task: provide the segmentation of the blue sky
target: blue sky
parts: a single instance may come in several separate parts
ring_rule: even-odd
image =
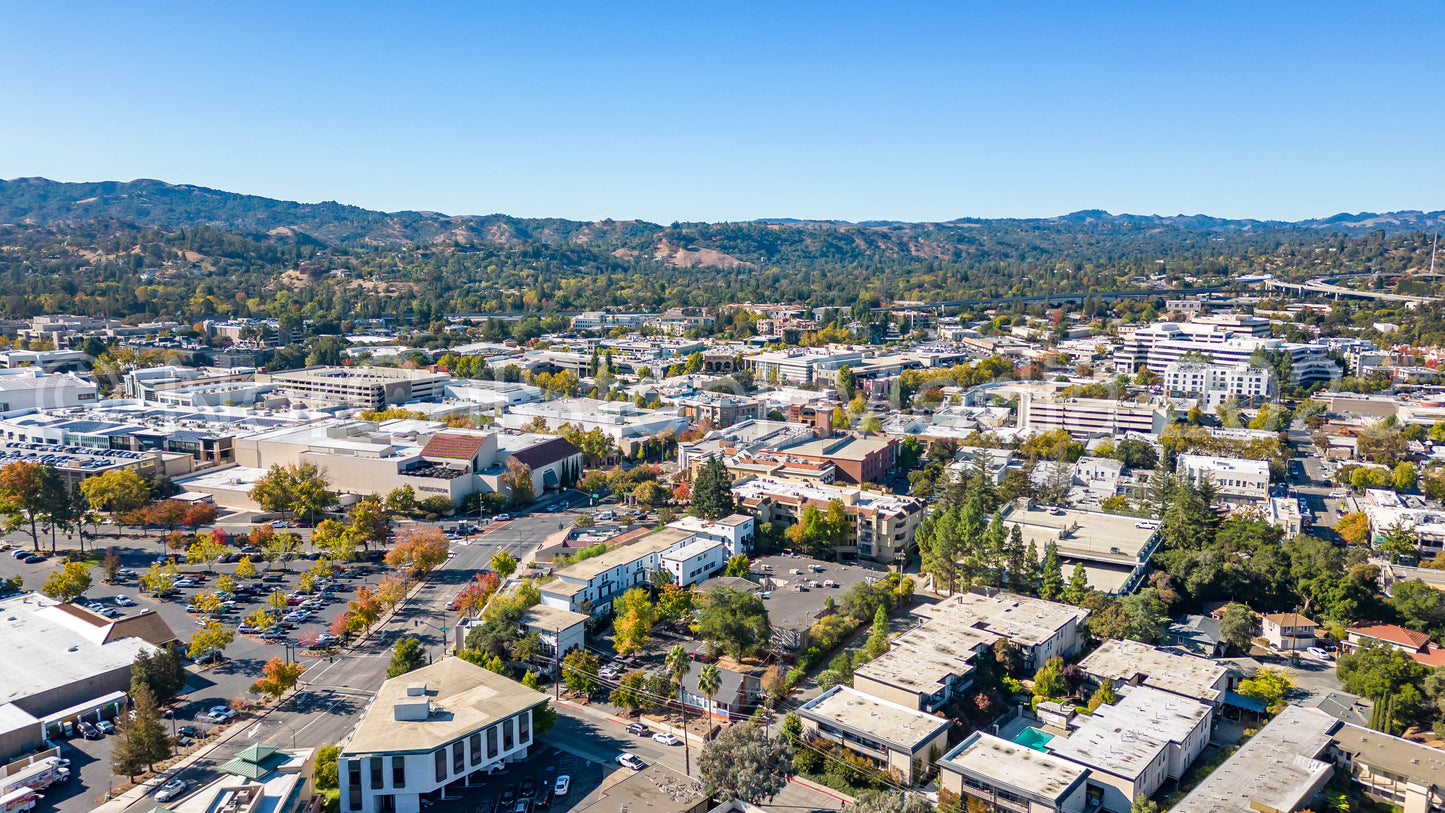
[[[1351,211],[1445,208],[1445,3],[745,3],[29,3],[0,1],[0,178],[40,175],[70,181],[153,178],[301,201],[337,200],[374,208],[590,219],[741,220],[763,217],[920,220],[1055,215],[1079,209],[1293,219]]]

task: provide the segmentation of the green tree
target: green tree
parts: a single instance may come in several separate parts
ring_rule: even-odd
[[[756,594],[741,592],[725,586],[707,593],[702,599],[698,612],[698,635],[714,650],[722,650],[737,659],[764,653],[771,638],[771,629],[765,604]]]
[[[584,696],[590,696],[597,691],[599,663],[597,658],[581,648],[569,651],[562,661],[563,678],[568,690]]]
[[[1102,680],[1098,689],[1094,692],[1089,701],[1087,707],[1091,713],[1095,711],[1102,705],[1112,705],[1118,701],[1118,696],[1114,690],[1112,680],[1106,677]]]
[[[1282,670],[1270,667],[1262,667],[1256,673],[1254,677],[1240,682],[1238,690],[1240,694],[1258,699],[1265,702],[1271,713],[1276,713],[1283,708],[1285,698],[1294,685],[1290,677]]]
[[[338,770],[339,755],[342,748],[338,745],[325,745],[317,749],[313,769],[313,779],[315,787],[319,790],[337,790],[339,777]]]
[[[209,620],[193,634],[187,651],[192,660],[199,660],[212,653],[220,653],[233,642],[235,633],[232,629],[224,627],[214,620]]]
[[[747,555],[740,553],[730,558],[727,562],[724,573],[726,577],[746,578],[750,571],[750,561]]]
[[[1051,601],[1056,601],[1063,597],[1064,583],[1062,573],[1062,567],[1056,543],[1051,539],[1046,545],[1040,578],[1039,597]]]
[[[90,587],[92,582],[88,565],[81,562],[66,562],[51,572],[40,590],[42,594],[62,602],[68,602],[83,594]]]
[[[150,498],[149,488],[146,482],[138,473],[131,469],[115,469],[83,480],[80,487],[89,505],[96,510],[112,513],[117,513],[134,510],[143,506]]]
[[[64,498],[65,487],[55,467],[24,461],[16,461],[0,467],[0,512],[5,518],[5,529],[9,532],[20,530],[29,535],[34,550],[39,551],[38,525],[49,516],[57,502]]]
[[[1417,483],[1417,471],[1414,465],[1407,461],[1402,461],[1396,465],[1392,472],[1392,488],[1399,493],[1407,493],[1415,490]]]
[[[1419,579],[1397,582],[1392,588],[1392,594],[1389,603],[1407,626],[1435,637],[1445,633],[1445,595]]]
[[[387,678],[396,677],[419,668],[426,664],[426,654],[418,639],[411,637],[401,637],[393,647],[393,653],[387,672]]]
[[[699,468],[691,490],[691,511],[694,515],[704,519],[713,520],[720,519],[735,512],[736,506],[732,491],[732,480],[720,457],[712,456]]]
[[[1056,699],[1064,696],[1067,691],[1063,675],[1064,664],[1062,658],[1056,657],[1050,659],[1035,674],[1033,682],[1033,692],[1035,696],[1047,699]]]
[[[708,700],[708,724],[711,728],[712,716],[712,701],[721,687],[721,676],[716,666],[712,664],[704,664],[701,668],[698,680],[698,688]]]
[[[1340,655],[1336,665],[1337,675],[1345,691],[1376,700],[1398,693],[1405,687],[1418,688],[1428,673],[1428,669],[1415,661],[1402,651],[1381,642],[1370,642],[1360,645],[1354,651]]]
[[[498,550],[491,558],[489,563],[491,568],[495,571],[504,582],[511,574],[515,572],[518,566],[518,560],[514,555],[507,551],[503,550]]]
[[[133,716],[123,715],[118,718],[117,733],[111,750],[115,773],[131,777],[143,767],[150,769],[156,763],[168,758],[171,753],[171,742],[161,721],[157,699],[148,686],[143,683],[134,688],[131,696]]]
[[[1091,591],[1082,562],[1075,564],[1071,577],[1063,592],[1062,598],[1066,602],[1077,606],[1082,604]]]
[[[759,806],[773,799],[787,784],[793,757],[793,747],[781,738],[769,737],[765,728],[753,721],[739,725],[729,726],[714,740],[704,745],[699,762],[704,793],[720,801],[738,799]]]
[[[1255,616],[1244,604],[1232,603],[1225,608],[1221,622],[1221,633],[1226,642],[1238,651],[1247,654],[1251,648],[1251,643],[1254,636]]]

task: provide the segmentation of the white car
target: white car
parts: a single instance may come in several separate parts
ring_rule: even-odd
[[[554,797],[564,797],[570,792],[570,775],[564,775],[557,776],[554,788]]]
[[[1345,497],[1345,493],[1341,491],[1331,491],[1328,496],[1331,498],[1339,499]]]
[[[639,771],[644,769],[647,765],[642,760],[633,754],[624,752],[618,755],[616,758],[617,763],[622,766],[627,767],[635,771]]]
[[[657,742],[666,745],[671,746],[680,744],[681,740],[673,734],[665,732],[660,732],[653,735],[652,739]]]
[[[176,798],[184,792],[191,784],[189,780],[180,779],[176,779],[165,783],[157,793],[155,797],[157,801],[164,802]]]
[[[212,722],[221,723],[227,722],[236,717],[236,712],[228,707],[224,706],[214,706],[209,709],[206,714]]]
[[[123,595],[114,597],[114,602],[117,606],[126,607],[130,607],[135,606],[136,603],[131,599]]]
[[[1328,651],[1320,647],[1314,646],[1306,649],[1307,653],[1317,658],[1324,660],[1330,660],[1331,656]]]

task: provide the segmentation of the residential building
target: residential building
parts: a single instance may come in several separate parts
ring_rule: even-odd
[[[1007,592],[986,595],[970,592],[949,597],[932,604],[921,604],[912,613],[927,621],[922,628],[944,637],[964,634],[968,631],[981,632],[1006,640],[1025,671],[1034,672],[1053,657],[1071,658],[1077,654],[1084,640],[1079,627],[1090,611],[1083,608]]]
[[[707,309],[698,307],[679,307],[669,309],[659,316],[646,320],[645,325],[659,328],[669,335],[680,335],[685,333],[689,330],[709,327],[715,323],[716,319]]]
[[[1113,705],[1102,705],[1091,714],[1077,719],[1078,726],[1065,738],[1055,738],[1047,744],[1050,753],[1090,769],[1089,785],[1102,791],[1101,808],[1112,813],[1129,813],[1136,796],[1152,797],[1167,780],[1179,781],[1208,744],[1212,725],[1212,705],[1144,686],[1120,687],[1120,699]]]
[[[1370,796],[1398,807],[1405,813],[1436,813],[1445,808],[1445,763],[1438,749],[1358,725],[1340,724],[1333,731],[1329,754],[1340,772],[1347,772],[1351,780]]]
[[[526,758],[533,743],[533,709],[547,701],[547,696],[459,658],[451,657],[383,682],[341,752],[337,763],[342,813],[420,813],[424,799],[428,805],[462,788],[471,776],[484,775],[494,765]]]
[[[609,550],[599,555],[567,566],[557,571],[553,580],[540,586],[542,603],[557,608],[595,616],[605,616],[610,610],[612,601],[630,588],[647,584],[653,572],[661,569],[661,557],[665,554],[685,547],[696,539],[696,535],[687,531],[665,527],[641,539]]]
[[[855,669],[853,675],[853,687],[859,692],[917,710],[932,713],[954,700],[963,698],[972,685],[976,658],[998,640],[998,636],[966,627],[954,628],[946,625],[926,623],[922,626],[908,631],[891,641],[889,651]]]
[[[681,688],[683,702],[703,714],[710,713],[721,720],[736,721],[745,720],[750,710],[763,695],[759,670],[750,671],[742,667],[732,668],[724,664],[718,664],[719,688],[712,696],[711,703],[698,684],[701,670],[694,668],[684,676]]]
[[[713,539],[699,538],[679,548],[664,553],[659,560],[660,569],[670,574],[674,583],[685,588],[701,583],[724,569],[729,558],[726,546],[721,542]]]
[[[933,758],[934,753],[941,754],[947,744],[948,720],[895,703],[867,695],[845,686],[835,686],[799,708],[805,736],[822,738],[843,746],[904,785],[910,785],[919,779],[914,773],[915,765]]]
[[[278,394],[311,406],[346,406],[372,410],[378,410],[416,400],[439,400],[451,378],[449,374],[419,370],[373,366],[369,367],[311,367],[298,370],[256,375],[259,383],[273,383]]]
[[[1445,649],[1434,642],[1424,633],[1408,629],[1398,625],[1375,622],[1360,622],[1348,628],[1346,640],[1341,645],[1347,651],[1353,651],[1360,646],[1369,643],[1381,643],[1406,653],[1417,662],[1429,667],[1445,666]]]
[[[1031,390],[1019,393],[1017,426],[1021,433],[1034,434],[1062,428],[1078,438],[1097,435],[1112,436],[1131,431],[1153,436],[1159,435],[1170,422],[1172,410],[1166,405],[1104,399],[1070,397],[1045,399],[1037,399]]]
[[[966,800],[965,809],[975,809],[975,800],[989,810],[1009,811],[1013,813],[1084,813],[1089,807],[1088,784],[1089,769],[1034,748],[979,731],[972,734],[938,761],[940,772],[940,786]]]
[[[808,505],[814,505],[826,513],[831,502],[839,502],[850,521],[848,542],[834,550],[837,554],[847,557],[858,557],[887,563],[895,561],[913,546],[913,534],[923,517],[923,502],[911,498],[861,490],[843,489],[761,477],[752,477],[733,484],[733,493],[740,507],[750,513],[757,522],[770,522],[780,529],[797,523]]]
[[[667,527],[692,533],[696,538],[713,540],[722,543],[725,547],[728,558],[751,550],[755,534],[755,522],[751,516],[735,513],[714,521],[707,520],[691,516],[685,516],[668,524]]]
[[[757,381],[763,383],[782,383],[801,384],[814,382],[817,370],[821,367],[835,371],[844,366],[858,365],[863,357],[860,351],[825,348],[792,348],[785,350],[771,351],[744,357],[744,368],[753,370]]]
[[[1217,489],[1220,498],[1233,503],[1264,504],[1269,498],[1270,472],[1268,461],[1200,455],[1184,454],[1177,457],[1177,471],[1185,475],[1197,487],[1206,476]]]
[[[1287,705],[1281,712],[1171,808],[1171,813],[1260,813],[1265,810],[1285,813],[1306,809],[1333,775],[1334,767],[1327,752],[1332,742],[1331,731],[1340,723],[1322,712]]]
[[[1288,343],[1279,339],[1256,336],[1198,320],[1188,323],[1157,323],[1140,329],[1125,337],[1123,345],[1114,352],[1115,370],[1121,374],[1134,375],[1143,367],[1158,372],[1187,356],[1205,356],[1212,364],[1234,365],[1248,362],[1257,351],[1286,353],[1290,356],[1291,384],[1306,385],[1329,382],[1340,375],[1339,367],[1328,355],[1328,347],[1316,344]]]
[[[1165,393],[1171,397],[1198,399],[1201,409],[1212,411],[1233,396],[1242,407],[1255,407],[1274,398],[1279,394],[1275,372],[1267,367],[1256,367],[1247,362],[1228,365],[1197,362],[1175,361],[1166,366],[1162,376]]]
[[[641,328],[649,318],[654,318],[656,314],[636,313],[616,313],[601,311],[579,313],[571,319],[571,328],[576,331],[609,331],[615,328],[620,327],[630,330],[636,330]]]
[[[1190,655],[1170,653],[1136,641],[1112,639],[1105,642],[1077,664],[1096,686],[1107,677],[1116,686],[1145,686],[1174,694],[1180,697],[1216,705],[1222,703],[1229,684],[1229,668],[1210,660]]]
[[[589,616],[538,603],[528,609],[522,614],[521,627],[523,634],[538,633],[547,656],[552,658],[564,657],[573,650],[585,648],[586,623]],[[460,636],[459,646],[465,645],[465,636]]]
[[[1317,624],[1307,617],[1297,613],[1272,613],[1263,615],[1261,622],[1261,634],[1273,648],[1280,651],[1295,652],[1314,646],[1316,642]]]
[[[895,438],[846,435],[841,437],[797,438],[775,444],[765,450],[771,454],[821,465],[832,464],[837,480],[846,483],[859,484],[867,482],[881,483],[889,476],[896,461],[901,442]]]

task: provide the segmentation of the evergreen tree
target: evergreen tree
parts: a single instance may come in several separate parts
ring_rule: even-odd
[[[1083,565],[1079,562],[1075,564],[1068,584],[1063,592],[1063,600],[1068,603],[1079,606],[1091,592]]]
[[[1009,588],[1016,592],[1031,593],[1032,587],[1028,580],[1030,569],[1027,557],[1027,552],[1023,543],[1021,529],[1015,525],[1008,534],[1005,544],[1005,567],[1007,571]]]
[[[1166,468],[1161,461],[1155,468],[1151,477],[1148,492],[1148,503],[1154,515],[1161,518],[1169,506],[1176,488],[1176,481]]]
[[[1031,539],[1028,543],[1024,557],[1024,566],[1020,571],[1020,586],[1023,592],[1029,595],[1037,595],[1041,579],[1041,562],[1035,542]],[[1012,531],[1011,544],[1016,540],[1021,540],[1022,536],[1021,529],[1016,525]]]
[[[134,719],[125,714],[118,719],[117,735],[113,748],[114,769],[117,774],[131,776],[142,767],[151,768],[154,764],[167,758],[171,753],[171,742],[160,719],[160,712],[155,698],[148,686],[142,683],[132,692]]]
[[[702,465],[693,484],[691,492],[691,512],[702,519],[715,520],[726,516],[736,511],[736,504],[733,496],[731,478],[720,457],[713,456]]]
[[[995,586],[1003,586],[1004,571],[1008,563],[1007,556],[1007,550],[1009,533],[1004,523],[1002,512],[994,511],[986,533],[985,552],[985,565],[988,569],[990,582]]]
[[[976,493],[970,495],[964,504],[960,514],[958,532],[961,547],[960,551],[963,571],[963,588],[966,589],[973,584],[985,567],[985,552],[987,528],[985,524],[981,498]]]
[[[1054,601],[1058,600],[1063,596],[1064,583],[1059,555],[1057,549],[1057,545],[1053,540],[1046,544],[1044,560],[1041,570],[1039,588],[1039,596],[1045,600]]]

